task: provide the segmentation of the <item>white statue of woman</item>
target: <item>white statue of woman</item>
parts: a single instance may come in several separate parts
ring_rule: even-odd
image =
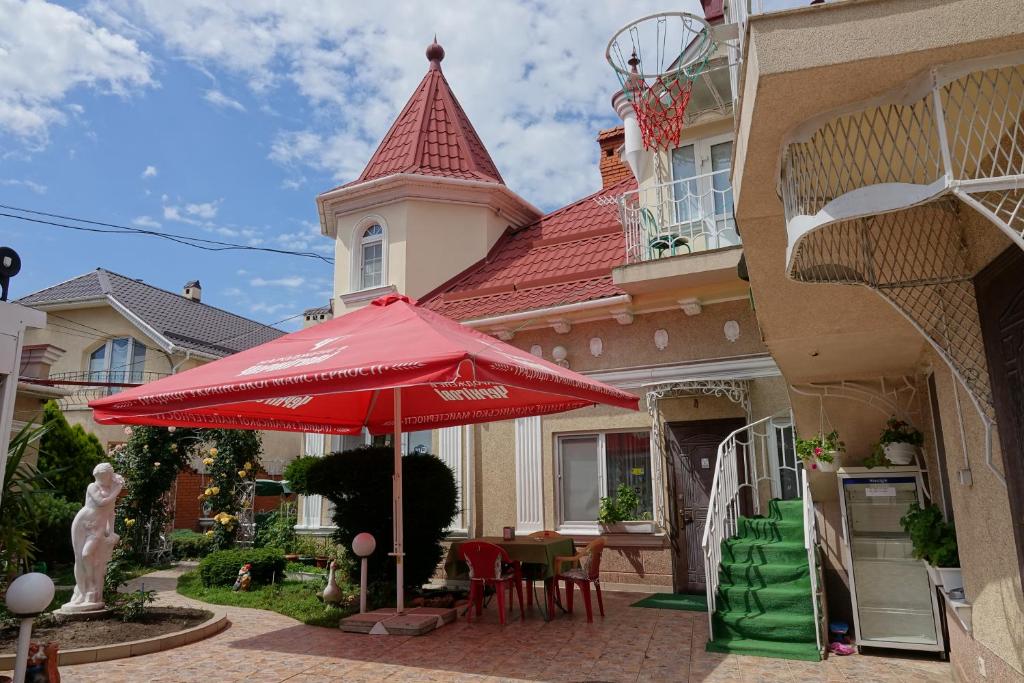
[[[84,507],[76,514],[71,528],[72,542],[75,558],[74,572],[76,584],[71,600],[60,608],[61,612],[79,612],[100,610],[104,609],[103,591],[107,565],[120,538],[114,531],[115,513],[115,502],[124,485],[123,477],[115,473],[110,463],[100,463],[93,470],[94,482],[88,485]]]

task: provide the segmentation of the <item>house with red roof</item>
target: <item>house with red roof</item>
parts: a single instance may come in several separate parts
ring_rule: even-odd
[[[397,291],[418,299],[421,304],[554,362],[634,392],[645,399],[641,413],[596,407],[565,414],[408,434],[406,449],[431,451],[450,465],[460,485],[461,509],[450,530],[453,536],[499,535],[509,525],[522,535],[549,528],[572,536],[581,544],[603,533],[609,542],[601,572],[605,585],[667,591],[702,591],[704,583],[700,535],[717,446],[728,434],[753,420],[788,410],[785,388],[759,334],[747,284],[737,274],[742,248],[731,214],[728,179],[731,152],[731,95],[704,90],[693,97],[708,104],[688,125],[678,148],[663,155],[674,176],[665,185],[640,184],[622,158],[623,127],[598,131],[596,149],[603,184],[596,192],[546,214],[509,188],[444,75],[444,49],[435,43],[427,47],[428,70],[357,179],[316,197],[322,231],[337,242],[333,309],[309,309],[306,325],[355,309],[383,294]],[[598,518],[601,499],[615,496],[621,485],[637,491],[636,523],[603,525]],[[329,533],[330,515],[326,502],[309,496],[300,505],[299,527],[313,533]],[[333,438],[309,434],[306,452],[323,453],[355,446],[370,437]],[[639,208],[663,225],[639,239],[635,233]]]

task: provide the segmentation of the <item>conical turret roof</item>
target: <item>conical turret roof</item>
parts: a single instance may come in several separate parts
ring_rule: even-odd
[[[395,174],[406,173],[484,181],[504,184],[502,177],[463,109],[455,97],[439,66],[444,57],[444,50],[436,41],[426,49],[430,68],[382,141],[355,184]]]

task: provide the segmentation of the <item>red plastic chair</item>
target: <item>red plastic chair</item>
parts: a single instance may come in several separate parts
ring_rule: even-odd
[[[566,586],[566,608],[569,613],[573,612],[574,588],[579,587],[584,601],[588,623],[593,621],[590,588],[591,584],[595,587],[601,616],[605,616],[599,576],[601,559],[606,542],[604,538],[598,538],[587,545],[582,551],[571,557],[556,557],[555,562],[560,571],[555,576],[556,586],[559,581],[564,581]],[[560,569],[566,562],[576,566],[564,571]]]
[[[470,579],[470,592],[466,615],[469,622],[474,608],[478,617],[482,614],[485,587],[489,585],[493,587],[498,601],[499,619],[503,626],[506,622],[506,610],[505,591],[507,587],[509,607],[511,607],[513,588],[518,598],[521,619],[525,619],[520,572],[514,568],[508,569],[504,566],[513,564],[507,552],[502,548],[494,544],[481,541],[469,541],[459,545],[459,557],[468,564]]]

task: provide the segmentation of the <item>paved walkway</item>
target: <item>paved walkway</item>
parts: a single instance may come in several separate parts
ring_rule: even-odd
[[[467,624],[462,620],[422,637],[367,636],[308,626],[276,613],[244,608],[226,608],[232,626],[206,641],[150,655],[103,663],[61,667],[64,683],[152,683],[206,681],[219,683],[232,681],[306,683],[387,681],[391,683],[439,681],[629,681],[896,681],[901,682],[952,681],[950,666],[930,659],[860,656],[832,657],[822,664],[706,653],[707,621],[703,613],[629,607],[640,595],[609,592],[606,596],[606,617],[588,625],[582,612],[544,623],[536,613],[501,628],[492,605],[480,623]],[[180,568],[150,574],[135,580],[158,592],[158,604],[204,606],[174,592]]]

